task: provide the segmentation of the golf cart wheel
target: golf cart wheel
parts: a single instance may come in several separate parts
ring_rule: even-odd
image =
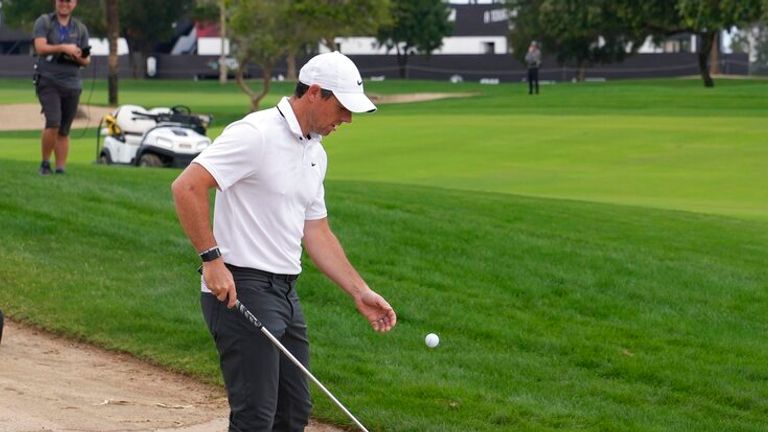
[[[102,153],[99,157],[97,161],[98,164],[106,165],[110,165],[112,163],[111,159],[108,154],[104,153]]]
[[[162,167],[163,163],[159,156],[151,153],[146,153],[141,156],[139,163],[139,167],[149,167],[151,168],[156,167]]]

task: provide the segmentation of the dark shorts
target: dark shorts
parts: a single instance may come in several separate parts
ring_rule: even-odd
[[[81,89],[77,89],[62,87],[53,80],[45,77],[39,77],[37,85],[37,95],[42,107],[42,112],[46,118],[45,128],[58,128],[58,136],[68,136],[70,131],[71,125],[76,115],[80,97]]]
[[[287,432],[303,431],[308,422],[311,409],[309,386],[305,375],[272,344],[266,336],[235,309],[229,309],[211,293],[201,293],[201,303],[203,315],[217,348],[230,406],[229,432],[270,432],[274,431]],[[238,298],[291,353],[307,368],[309,364],[309,347],[305,320],[295,288],[296,280],[294,276],[289,277],[269,274],[258,270],[229,266],[235,281]]]

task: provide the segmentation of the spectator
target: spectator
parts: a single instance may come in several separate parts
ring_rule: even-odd
[[[541,52],[536,41],[532,41],[525,56],[525,60],[528,70],[527,76],[529,87],[529,95],[535,94],[539,94],[539,68],[541,64]]]
[[[42,160],[39,170],[40,175],[48,175],[52,173],[50,162],[51,153],[55,154],[55,173],[64,174],[69,150],[69,132],[77,111],[82,87],[80,69],[90,63],[89,33],[87,27],[71,15],[77,4],[77,0],[55,0],[55,12],[42,15],[34,23],[34,47],[38,57],[35,67],[35,77],[36,91],[45,119],[45,127],[42,134],[41,145]]]

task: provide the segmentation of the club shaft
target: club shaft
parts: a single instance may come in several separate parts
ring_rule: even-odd
[[[277,338],[242,304],[238,299],[236,302],[236,308],[251,322],[294,364],[322,390],[359,428],[362,432],[369,432],[365,426],[321,383]]]

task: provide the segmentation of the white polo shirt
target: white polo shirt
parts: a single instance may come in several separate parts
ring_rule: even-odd
[[[213,232],[225,262],[236,266],[253,268],[279,274],[299,274],[301,270],[301,244],[305,220],[321,219],[327,216],[323,183],[327,166],[327,157],[319,135],[303,136],[298,122],[287,98],[283,98],[276,107],[253,113],[229,125],[216,140],[193,161],[206,169],[218,184],[215,200]]]

